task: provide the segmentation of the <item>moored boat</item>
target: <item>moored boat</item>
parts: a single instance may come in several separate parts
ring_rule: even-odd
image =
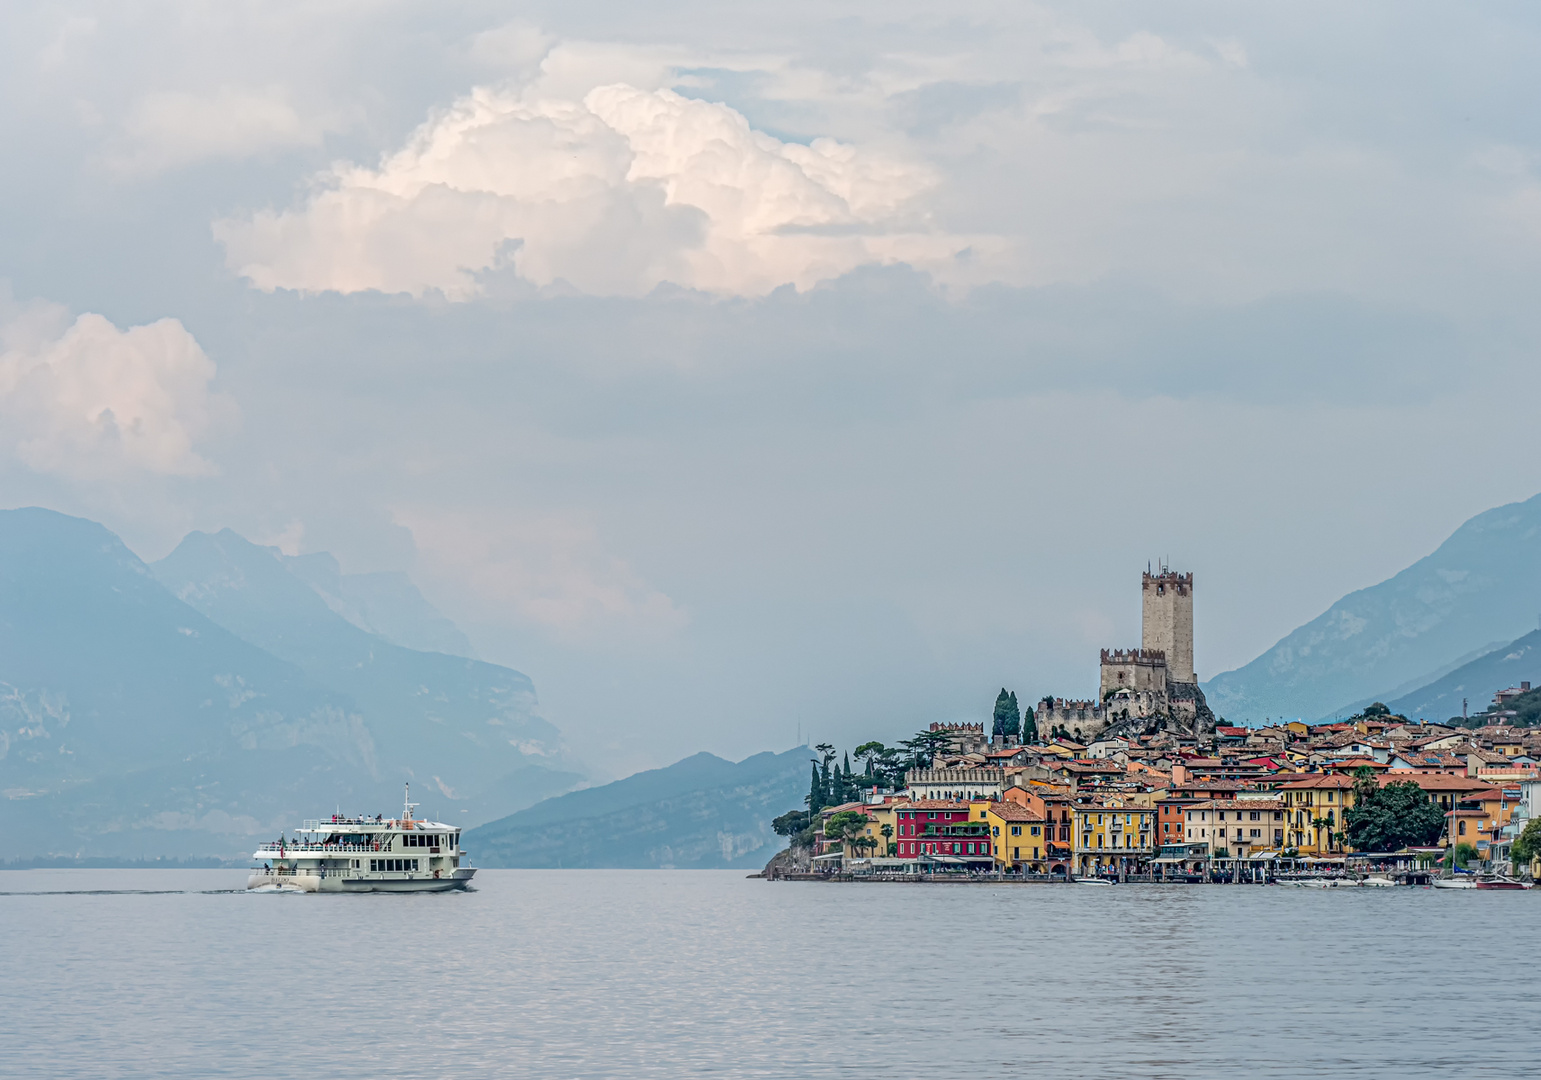
[[[252,857],[263,864],[251,870],[247,890],[263,892],[440,892],[467,888],[475,874],[459,846],[459,827],[413,817],[414,803],[406,801],[401,819],[336,816],[304,821],[293,841],[282,839],[261,845]]]

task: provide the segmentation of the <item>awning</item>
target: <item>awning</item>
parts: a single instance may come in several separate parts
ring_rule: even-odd
[[[835,852],[813,857],[812,861],[821,861],[839,859],[844,858],[843,853]]]

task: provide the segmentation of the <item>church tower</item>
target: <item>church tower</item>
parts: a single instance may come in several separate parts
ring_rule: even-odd
[[[1173,572],[1162,566],[1158,574],[1144,573],[1142,583],[1142,650],[1164,652],[1168,676],[1173,682],[1196,683],[1193,655],[1192,575]]]

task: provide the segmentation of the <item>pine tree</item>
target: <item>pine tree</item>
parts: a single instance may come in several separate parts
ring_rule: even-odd
[[[1003,686],[995,702],[993,718],[992,735],[998,737],[1005,735],[1008,711],[1011,705],[1011,698]]]

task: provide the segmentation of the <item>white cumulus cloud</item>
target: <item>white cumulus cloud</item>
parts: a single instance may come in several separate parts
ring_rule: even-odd
[[[971,242],[929,228],[920,199],[937,182],[927,168],[829,139],[789,144],[752,128],[743,115],[725,105],[620,84],[597,87],[576,101],[479,88],[419,128],[403,147],[374,168],[340,165],[319,179],[304,206],[215,223],[232,267],[262,290],[441,292],[458,300],[478,294],[483,272],[512,268],[525,280],[541,287],[562,281],[589,294],[640,295],[663,282],[725,294],[760,295],[788,283],[803,288],[863,265],[901,261],[943,273]]]
[[[82,314],[72,322],[57,305],[37,304],[8,311],[0,305],[0,451],[9,452],[34,471],[77,479],[111,478],[136,473],[189,476],[212,474],[214,468],[194,447],[218,419],[232,414],[234,406],[209,390],[216,366],[178,320],[169,318],[123,331],[99,314]]]

